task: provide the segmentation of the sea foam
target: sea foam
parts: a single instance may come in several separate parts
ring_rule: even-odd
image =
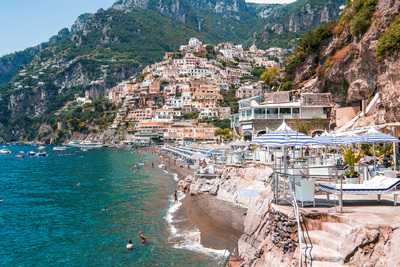
[[[170,199],[170,206],[165,217],[166,221],[168,222],[171,234],[170,240],[174,240],[174,247],[178,249],[183,249],[205,254],[216,258],[225,257],[230,253],[226,250],[220,250],[204,247],[201,243],[201,233],[199,229],[195,228],[190,230],[180,231],[174,224],[178,222],[175,217],[175,214],[181,207],[183,203],[182,202],[186,196],[184,193],[178,192],[178,200],[175,202],[173,198]]]

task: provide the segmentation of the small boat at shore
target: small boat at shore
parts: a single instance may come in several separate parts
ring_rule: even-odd
[[[35,154],[37,155],[35,156],[40,157],[47,157],[48,156],[47,152],[39,152]]]
[[[65,146],[57,146],[53,148],[53,151],[63,151],[67,150],[67,147]]]
[[[29,151],[28,154],[28,156],[32,156],[30,157],[36,156],[37,153],[34,151]]]
[[[5,155],[12,154],[12,152],[8,149],[0,149],[0,155]]]
[[[21,151],[17,153],[16,156],[18,158],[24,158],[26,155],[27,154],[23,151]]]
[[[87,141],[81,141],[73,140],[68,143],[67,146],[74,147],[90,149],[101,148],[105,145],[99,142]]]

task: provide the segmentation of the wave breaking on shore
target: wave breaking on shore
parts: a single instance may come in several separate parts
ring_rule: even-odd
[[[182,223],[183,220],[179,220],[176,215],[177,211],[182,207],[184,198],[187,196],[183,193],[179,192],[177,202],[171,196],[170,201],[170,205],[165,218],[168,223],[170,229],[171,237],[169,238],[169,242],[174,243],[174,248],[183,249],[205,254],[217,258],[226,257],[230,254],[228,250],[220,250],[204,247],[201,243],[201,234],[200,230],[195,227],[191,227],[190,229],[181,229],[177,225],[178,223]],[[176,176],[178,175],[174,175],[174,181]]]

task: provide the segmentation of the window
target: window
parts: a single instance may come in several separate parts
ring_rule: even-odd
[[[278,114],[278,108],[267,108],[267,114]]]
[[[265,109],[261,108],[257,108],[256,110],[255,108],[255,114],[265,114]]]
[[[280,110],[280,114],[291,114],[291,109],[289,108],[281,108]]]
[[[299,114],[300,113],[300,109],[298,108],[293,108],[293,114]]]

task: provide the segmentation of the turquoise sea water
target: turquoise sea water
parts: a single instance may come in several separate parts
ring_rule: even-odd
[[[49,156],[45,158],[27,157],[23,159],[17,159],[15,153],[22,150],[27,151],[35,149],[28,146],[8,146],[14,153],[10,155],[0,155],[0,266],[183,266],[218,266],[215,260],[205,255],[174,248],[168,240],[170,235],[167,224],[164,218],[168,208],[168,200],[173,189],[173,179],[167,175],[157,175],[158,170],[151,168],[151,155],[144,159],[132,152],[107,149],[83,152],[77,149],[70,149],[64,152],[54,152],[48,147]],[[150,240],[146,246],[140,245],[137,237],[139,230],[143,230]],[[134,240],[135,248],[132,252],[128,252],[125,247],[128,239]],[[132,172],[131,166],[136,163],[146,161],[146,166]]]

